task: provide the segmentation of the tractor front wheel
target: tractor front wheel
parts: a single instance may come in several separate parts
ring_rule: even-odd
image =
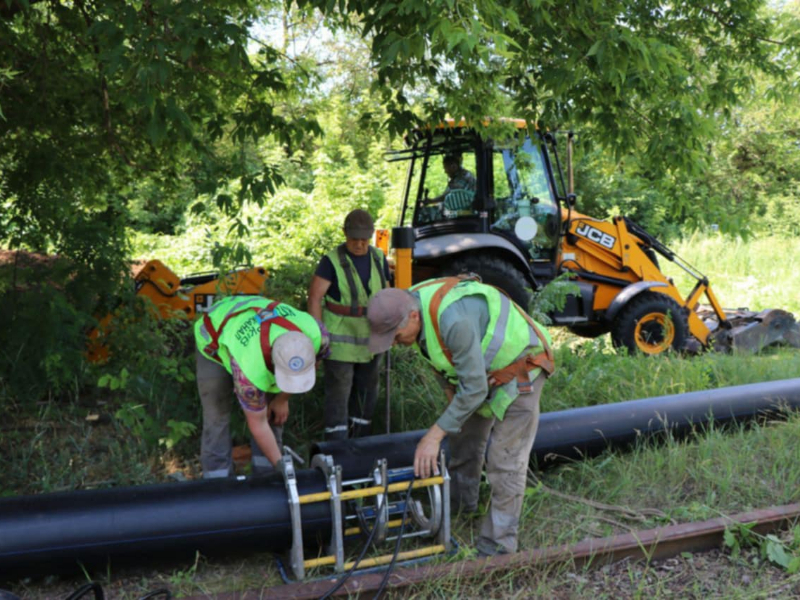
[[[648,355],[656,355],[672,350],[679,351],[683,349],[688,335],[688,321],[684,312],[674,299],[664,294],[656,292],[643,292],[632,299],[621,309],[614,322],[612,329],[612,341],[615,347],[626,347],[630,353],[641,352]]]

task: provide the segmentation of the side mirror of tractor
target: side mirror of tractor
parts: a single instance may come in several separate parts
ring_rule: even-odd
[[[575,206],[577,197],[575,193],[568,193],[566,197],[566,201],[569,207],[572,208]]]

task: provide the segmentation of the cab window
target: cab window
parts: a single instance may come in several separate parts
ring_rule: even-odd
[[[521,146],[515,143],[495,146],[492,158],[494,195],[496,206],[492,228],[516,236],[528,250],[531,258],[544,260],[550,258],[558,242],[558,226],[559,220],[558,207],[546,168],[541,148],[528,137]]]

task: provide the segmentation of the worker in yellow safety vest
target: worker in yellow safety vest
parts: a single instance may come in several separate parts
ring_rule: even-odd
[[[439,471],[437,464],[441,441],[448,435],[450,451],[451,499],[455,510],[472,512],[477,509],[479,483],[484,463],[491,488],[491,508],[482,521],[477,547],[478,553],[484,556],[517,552],[519,523],[526,482],[528,462],[539,420],[539,402],[545,378],[555,370],[549,333],[500,290],[467,278],[449,277],[422,282],[409,290],[389,289],[378,292],[368,305],[368,318],[371,330],[369,347],[374,352],[386,351],[394,344],[414,345],[442,378],[450,403],[418,443],[414,459],[415,475],[425,478]]]
[[[320,261],[308,291],[308,312],[322,321],[329,332],[331,341],[330,355],[324,360],[324,392],[325,396],[324,433],[325,440],[336,440],[369,435],[378,394],[380,362],[383,354],[370,352],[368,347],[369,327],[366,317],[366,307],[370,298],[389,284],[390,274],[386,258],[381,250],[370,245],[374,230],[373,218],[366,210],[358,209],[349,212],[344,221],[345,242],[330,251]]]
[[[196,345],[197,383],[203,410],[203,427],[201,445],[201,461],[204,478],[226,477],[233,474],[230,428],[231,396],[235,395],[244,413],[251,437],[253,474],[268,474],[281,458],[282,429],[289,416],[288,401],[291,395],[309,391],[314,385],[316,377],[316,363],[327,351],[327,335],[322,326],[310,315],[283,303],[258,296],[230,296],[216,303],[196,321],[194,329]]]

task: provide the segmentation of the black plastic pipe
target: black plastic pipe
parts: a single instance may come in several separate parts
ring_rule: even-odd
[[[413,465],[416,445],[427,430],[416,430],[407,432],[380,435],[344,440],[317,442],[311,448],[311,455],[324,454],[332,457],[334,463],[341,466],[343,480],[351,480],[371,476],[375,460],[379,458],[387,459],[387,469],[408,467]],[[442,447],[449,457],[447,441],[445,437]]]
[[[15,578],[21,569],[41,564],[49,573],[60,565],[97,562],[108,557],[145,557],[191,551],[215,554],[228,550],[282,551],[292,544],[291,521],[283,478],[278,474],[268,477],[237,480],[215,480],[29,496],[0,499],[0,580]],[[782,408],[800,409],[800,378],[609,404],[542,414],[532,456],[540,465],[548,464],[550,457],[579,458],[595,454],[610,446],[631,443],[641,436],[669,430],[678,434],[713,420],[719,423],[781,413]],[[387,458],[390,468],[412,465],[415,447],[424,430],[338,442],[317,443],[313,451],[329,454],[343,467],[344,480],[368,476],[376,458]],[[303,540],[327,539],[330,533],[331,519],[328,502],[320,502],[302,506]],[[310,469],[297,472],[300,495],[326,490],[323,474]]]
[[[122,559],[170,557],[186,554],[193,557],[195,551],[213,555],[226,550],[279,551],[287,549],[292,541],[291,521],[284,482],[279,473],[266,477],[224,479],[24,496],[0,499],[0,581],[12,578],[39,565],[48,573],[81,563],[88,565],[102,564],[108,556]],[[304,540],[330,539],[330,504],[323,502],[304,505],[302,511]],[[300,495],[327,490],[324,475],[315,469],[297,472]]]
[[[598,454],[607,448],[629,445],[642,437],[668,431],[676,435],[685,434],[693,428],[713,421],[718,424],[746,420],[762,416],[779,416],[785,409],[800,410],[800,379],[782,380],[642,399],[546,413],[542,413],[532,453],[532,457],[539,467],[565,459],[580,459]]]

